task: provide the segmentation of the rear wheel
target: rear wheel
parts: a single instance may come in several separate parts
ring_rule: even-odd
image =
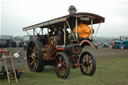
[[[80,69],[82,73],[82,74],[91,76],[94,75],[96,68],[96,62],[95,58],[90,54],[92,53],[90,53],[86,51],[85,52],[84,51],[80,57],[80,62],[79,60],[80,64],[82,64],[80,67]]]
[[[68,77],[70,69],[69,64],[69,60],[67,56],[64,52],[60,52],[58,53],[57,53],[56,57],[55,66],[55,70],[57,77],[61,78],[62,79],[66,79]]]
[[[27,61],[30,71],[35,72],[42,72],[44,68],[44,63],[43,56],[41,50],[41,49],[43,46],[43,45],[40,41],[36,40],[35,41],[31,41],[28,46],[27,51]]]

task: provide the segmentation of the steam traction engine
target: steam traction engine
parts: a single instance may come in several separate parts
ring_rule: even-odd
[[[80,67],[82,74],[91,76],[95,73],[96,67],[96,61],[95,59],[90,52],[83,50],[83,45],[88,45],[92,46],[91,41],[90,41],[87,39],[85,39],[81,41],[79,39],[77,31],[78,22],[93,26],[93,24],[103,23],[104,22],[104,18],[98,15],[90,13],[77,13],[73,14],[65,16],[55,19],[37,24],[23,28],[24,31],[33,30],[33,41],[30,41],[27,50],[27,60],[30,71],[35,72],[42,72],[44,68],[45,65],[51,65],[55,67],[55,70],[57,77],[64,79],[65,79],[68,77],[69,73],[71,67],[74,68]],[[76,32],[74,33],[72,32],[72,28],[73,24],[76,28]],[[41,29],[40,30],[38,33],[37,29]]]

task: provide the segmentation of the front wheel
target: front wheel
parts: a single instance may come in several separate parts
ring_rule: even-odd
[[[69,60],[67,56],[64,52],[58,52],[56,56],[55,67],[55,71],[58,78],[65,79],[68,77],[70,69],[69,62]]]
[[[81,69],[82,74],[90,76],[93,76],[96,70],[96,62],[95,58],[90,54],[92,53],[90,53],[86,51],[85,52],[84,51],[80,57],[80,61],[79,61],[81,65],[80,67],[80,71]]]

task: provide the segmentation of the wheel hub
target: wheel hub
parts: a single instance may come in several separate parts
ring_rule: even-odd
[[[35,54],[33,53],[32,52],[32,56],[35,57]]]
[[[86,67],[88,67],[90,64],[91,63],[85,62],[84,65]]]
[[[59,63],[57,67],[60,68],[62,65]]]

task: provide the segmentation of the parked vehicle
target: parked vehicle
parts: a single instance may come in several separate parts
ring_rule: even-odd
[[[128,48],[128,38],[122,38],[118,39],[114,39],[112,42],[112,48],[117,49],[117,48],[121,49],[125,49]]]
[[[7,55],[8,58],[5,59],[8,61],[10,61],[10,57],[12,57],[7,53],[10,52],[11,52],[13,58],[14,64],[15,69],[17,78],[19,79],[23,73],[24,71],[24,49],[22,48],[0,48],[0,73],[4,73],[2,74],[7,75],[6,72],[6,66],[4,65],[6,65],[4,61],[4,55]],[[12,72],[13,68],[10,68],[8,65],[8,71],[11,72]],[[9,66],[10,65],[13,64],[11,62],[7,62]]]
[[[2,48],[9,47],[9,43],[12,39],[12,36],[6,36],[2,35],[4,36],[0,35],[0,48]]]
[[[0,38],[0,48],[4,48],[15,47],[23,47],[23,40],[19,37],[14,37],[5,35],[1,35]]]

